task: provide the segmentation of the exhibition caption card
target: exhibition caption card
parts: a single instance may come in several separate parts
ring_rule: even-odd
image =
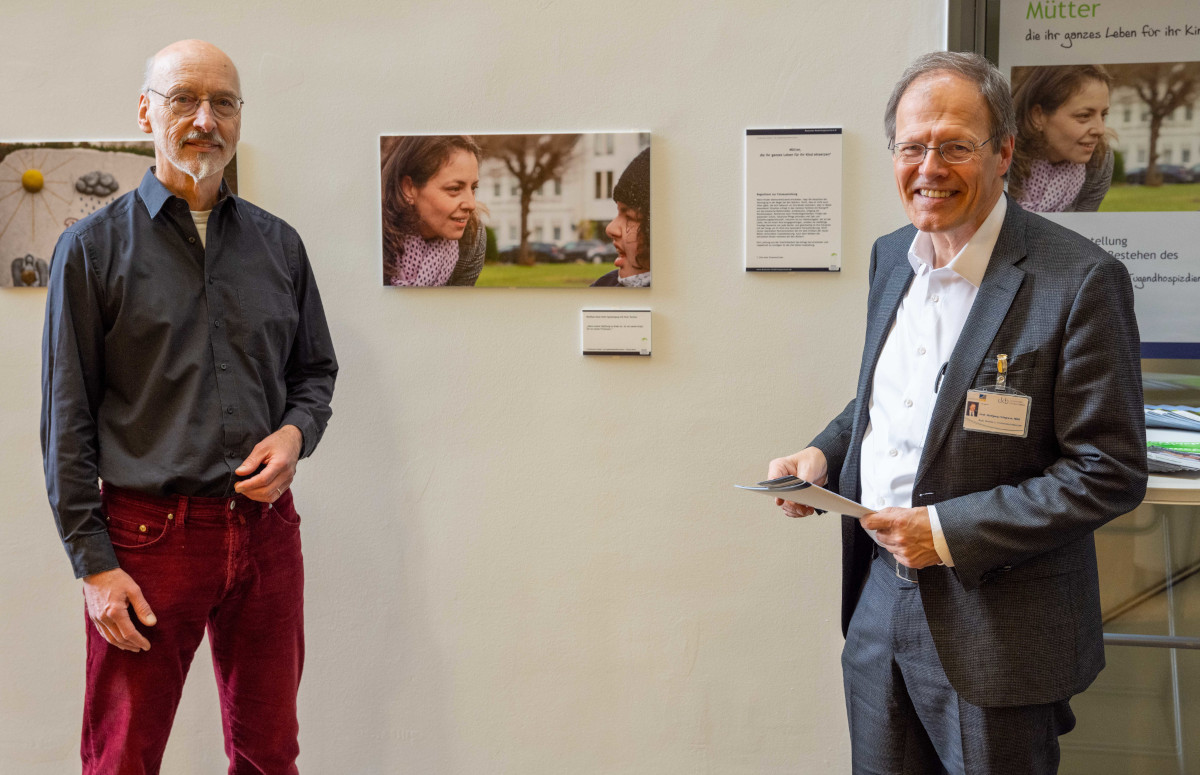
[[[651,356],[651,309],[586,308],[581,310],[581,346],[583,355],[620,355]]]

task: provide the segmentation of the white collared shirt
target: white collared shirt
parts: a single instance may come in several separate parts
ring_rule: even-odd
[[[980,227],[948,265],[934,270],[934,250],[930,233],[918,232],[907,254],[916,276],[900,303],[893,326],[886,337],[873,378],[869,403],[869,423],[861,445],[862,504],[874,510],[890,507],[911,507],[914,482],[933,411],[940,374],[953,351],[976,296],[1000,232],[1006,210],[1006,197],[1002,195]],[[934,505],[928,506],[935,547],[944,565],[953,566],[953,559],[943,535]]]

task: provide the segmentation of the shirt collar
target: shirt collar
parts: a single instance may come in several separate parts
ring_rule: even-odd
[[[959,252],[944,268],[957,274],[977,288],[980,286],[1002,227],[1007,207],[1007,197],[1002,194],[984,221]],[[934,251],[930,233],[918,231],[908,252],[908,259],[915,273],[920,274],[926,271],[933,271]]]
[[[158,180],[155,174],[156,166],[151,166],[144,175],[138,189],[138,193],[151,219],[155,218],[165,205],[173,199],[183,200],[177,197]],[[235,206],[236,200],[223,179],[220,185],[216,203],[211,210],[215,211],[219,209],[222,202],[227,199]]]

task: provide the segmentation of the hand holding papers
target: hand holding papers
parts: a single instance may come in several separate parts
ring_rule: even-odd
[[[872,511],[864,506],[814,484],[794,476],[786,476],[760,482],[755,485],[735,485],[736,488],[760,493],[814,508],[821,512],[830,511],[857,518],[868,514]]]

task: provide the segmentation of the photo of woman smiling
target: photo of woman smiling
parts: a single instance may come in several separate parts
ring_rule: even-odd
[[[1008,191],[1023,208],[1036,212],[1096,212],[1112,184],[1114,157],[1106,122],[1109,111],[1113,78],[1103,67],[1096,65],[1033,67],[1024,78],[1014,77],[1013,97],[1018,129],[1012,169],[1009,174]]]
[[[480,149],[470,136],[410,136],[381,138],[383,263],[384,285],[412,287],[423,286],[474,285],[483,266],[486,248],[486,236],[477,215],[476,190],[479,184]]]

